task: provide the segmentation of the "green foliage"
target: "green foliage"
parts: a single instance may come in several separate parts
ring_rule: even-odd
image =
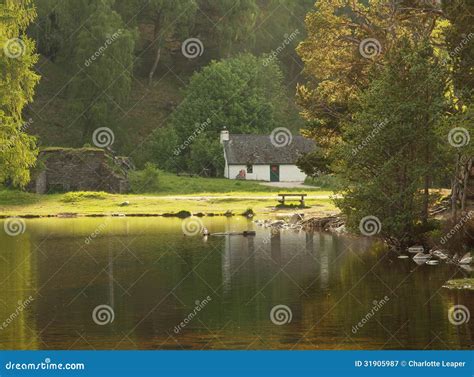
[[[145,161],[149,161],[157,165],[161,169],[171,171],[175,171],[177,168],[175,161],[176,156],[173,158],[178,140],[177,134],[173,128],[169,127],[164,127],[155,129],[151,138],[146,147],[146,151],[135,158],[137,164],[143,166]]]
[[[473,68],[474,56],[474,31],[472,27],[474,23],[474,2],[471,0],[452,0],[443,2],[444,11],[447,17],[450,21],[450,25],[446,32],[446,39],[449,55],[449,59],[453,65],[453,72],[454,84],[457,96],[464,100],[469,101],[474,94],[474,72]]]
[[[185,98],[173,114],[170,125],[175,131],[179,142],[175,147],[179,150],[178,156],[170,156],[181,169],[199,173],[206,169],[213,175],[221,175],[223,166],[222,149],[219,143],[219,133],[224,126],[232,133],[262,133],[269,132],[274,128],[281,124],[281,120],[286,107],[284,101],[284,90],[282,84],[282,74],[277,64],[273,62],[266,64],[264,57],[259,58],[249,54],[245,54],[238,57],[219,61],[215,61],[198,73],[194,74],[185,93]]]
[[[99,127],[110,127],[120,109],[120,105],[125,103],[130,91],[132,77],[134,44],[136,35],[134,31],[128,30],[118,14],[111,9],[112,2],[103,0],[97,2],[93,2],[81,16],[85,19],[83,26],[78,33],[74,41],[74,49],[72,53],[72,59],[73,65],[81,68],[73,77],[69,91],[72,116],[79,119],[78,123],[82,126],[83,133],[82,142],[89,141],[93,130]]]
[[[35,87],[40,77],[33,71],[33,67],[37,60],[34,42],[25,35],[26,28],[36,15],[34,8],[30,0],[20,1],[8,0],[0,4],[0,45],[1,49],[0,56],[0,184],[8,182],[15,186],[23,187],[29,182],[30,178],[29,168],[34,165],[37,154],[35,139],[24,132],[24,124],[22,116],[22,111],[27,104],[32,101]]]
[[[429,37],[439,13],[430,7],[406,7],[394,1],[384,0],[369,0],[366,5],[361,1],[327,0],[318,2],[315,11],[308,13],[306,18],[307,38],[298,46],[297,50],[305,65],[304,71],[308,78],[306,84],[297,86],[298,101],[303,108],[302,115],[314,127],[313,134],[322,146],[326,144],[330,146],[338,143],[342,125],[351,115],[350,106],[357,102],[361,92],[366,89],[370,81],[369,74],[373,69],[381,68],[389,51],[397,47],[398,41],[402,38],[409,38],[412,43],[421,44]],[[372,50],[363,47],[372,46]]]
[[[10,206],[23,205],[37,203],[40,199],[39,195],[35,195],[24,191],[17,190],[7,189],[1,186],[0,187],[0,206],[12,205]]]
[[[96,200],[102,200],[106,199],[111,195],[105,192],[88,192],[80,191],[78,192],[70,192],[63,195],[60,200],[65,203],[73,203],[77,202],[91,199]]]
[[[416,232],[416,225],[425,221],[427,205],[433,199],[423,190],[437,172],[433,167],[444,162],[439,153],[440,146],[447,143],[447,139],[440,138],[438,133],[445,104],[444,92],[445,88],[444,69],[440,67],[432,56],[430,48],[426,45],[422,48],[416,47],[407,40],[403,40],[397,48],[392,50],[387,57],[387,65],[374,75],[368,89],[361,97],[361,102],[355,115],[355,123],[347,124],[343,131],[344,143],[340,144],[334,159],[336,169],[344,179],[341,191],[344,197],[337,200],[337,204],[348,217],[349,225],[357,229],[362,218],[368,216],[376,216],[382,224],[382,234],[403,243],[410,241]]]
[[[313,1],[271,0],[218,1],[202,0],[173,1],[169,0],[73,0],[43,0],[35,2],[39,18],[28,29],[28,34],[36,40],[40,56],[39,66],[43,77],[36,94],[36,100],[27,111],[34,121],[31,132],[38,136],[42,145],[82,146],[85,142],[92,143],[90,134],[99,124],[113,129],[115,136],[114,151],[133,157],[141,167],[147,161],[149,148],[137,148],[157,126],[165,126],[164,121],[182,99],[183,87],[187,85],[192,74],[208,64],[211,60],[238,56],[241,52],[250,52],[256,55],[278,51],[272,58],[279,64],[284,75],[286,109],[280,122],[288,127],[301,128],[304,123],[299,116],[297,107],[293,100],[294,89],[301,67],[301,61],[293,49],[304,35],[302,23],[305,13],[313,7]],[[125,29],[138,30],[133,55],[133,72],[130,95],[122,102],[116,100],[122,92],[113,86],[102,93],[95,88],[104,90],[121,63],[126,69],[124,76],[128,76],[128,65],[122,62],[106,66],[100,62],[120,42],[116,41],[93,63],[102,74],[95,72],[91,76],[92,64],[73,80],[86,60],[105,43],[104,37],[91,25],[104,19],[98,13],[94,21],[90,18],[100,7],[110,9],[109,19],[118,14]],[[181,43],[191,36],[200,39],[204,47],[203,54],[195,59],[189,59],[181,53]],[[83,41],[84,59],[77,57],[79,32],[90,41]],[[156,62],[158,62],[152,85],[146,85],[146,81]],[[97,105],[89,108],[93,95],[97,97]],[[119,89],[124,87],[121,75],[117,75]],[[296,29],[300,30],[294,39],[291,35]],[[90,88],[89,94],[81,86]],[[125,54],[127,49],[118,48]],[[285,44],[290,35],[291,41]]]
[[[222,176],[224,169],[224,160],[222,147],[216,138],[210,139],[211,136],[205,134],[198,137],[190,148],[189,160],[187,163],[189,170],[203,176]]]
[[[131,3],[135,4],[134,15],[140,17],[142,20],[150,22],[153,26],[153,35],[149,48],[154,51],[154,58],[149,73],[149,82],[151,83],[162,54],[169,53],[174,43],[168,42],[187,35],[189,32],[189,25],[193,24],[193,20],[196,14],[197,8],[196,0],[176,0],[172,1],[166,0],[132,0]]]
[[[296,164],[306,175],[312,178],[331,173],[330,165],[330,161],[327,155],[320,149],[318,149],[313,152],[305,154],[299,157]]]
[[[326,175],[322,175],[314,177],[307,177],[305,180],[304,184],[307,185],[313,186],[319,188],[335,190],[340,189],[341,185],[341,180],[337,175],[331,174],[324,174]]]
[[[214,57],[230,57],[234,51],[249,51],[255,40],[255,32],[254,28],[260,11],[256,0],[222,0],[218,1],[210,0],[199,0],[200,11],[206,16],[200,17],[196,20],[196,31],[199,35],[203,35],[203,40],[206,46],[218,53]]]
[[[129,180],[132,192],[137,193],[148,193],[157,192],[160,187],[160,171],[156,167],[156,166],[148,162],[143,170],[129,172]]]

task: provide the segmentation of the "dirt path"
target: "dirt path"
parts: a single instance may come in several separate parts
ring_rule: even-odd
[[[264,183],[260,183],[260,185],[269,187],[286,188],[292,188],[311,189],[315,189],[315,187],[313,186],[306,185],[302,182],[262,182]]]
[[[270,200],[278,200],[278,194],[274,194],[272,195],[215,195],[193,196],[182,195],[178,196],[174,195],[162,196],[138,196],[138,198],[151,199],[160,199],[183,200],[203,201],[216,200],[228,200],[232,199],[243,200],[257,200],[261,199]],[[313,199],[326,200],[331,198],[335,195],[307,195],[305,200]]]

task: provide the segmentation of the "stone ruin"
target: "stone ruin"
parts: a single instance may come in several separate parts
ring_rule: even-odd
[[[125,193],[129,191],[129,184],[127,176],[129,170],[135,169],[130,159],[126,157],[116,157],[109,151],[97,148],[47,148],[40,151],[36,167],[32,172],[32,178],[28,188],[30,191],[42,194],[58,192],[79,191],[103,191],[111,193]]]

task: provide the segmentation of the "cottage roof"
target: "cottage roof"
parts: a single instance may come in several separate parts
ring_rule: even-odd
[[[283,140],[282,145],[278,145],[279,140],[272,140],[270,135],[231,134],[228,141],[223,142],[228,165],[229,164],[295,164],[298,157],[315,149],[315,142],[299,135],[291,137],[291,142],[287,145]]]

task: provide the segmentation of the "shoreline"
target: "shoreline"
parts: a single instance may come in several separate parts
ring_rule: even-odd
[[[253,214],[260,216],[272,216],[277,213],[282,212],[290,214],[296,211],[311,215],[326,215],[335,212],[339,212],[332,201],[332,192],[326,191],[316,192],[306,200],[306,208],[301,208],[295,203],[284,208],[278,208],[278,195],[265,192],[252,192],[198,193],[189,195],[123,194],[111,194],[96,192],[73,192],[62,194],[56,194],[42,195],[0,191],[0,218],[17,217],[30,218],[53,217],[102,217],[106,216],[155,217],[172,217],[179,213],[188,212],[195,215],[206,216],[225,216],[246,214],[250,209]]]

